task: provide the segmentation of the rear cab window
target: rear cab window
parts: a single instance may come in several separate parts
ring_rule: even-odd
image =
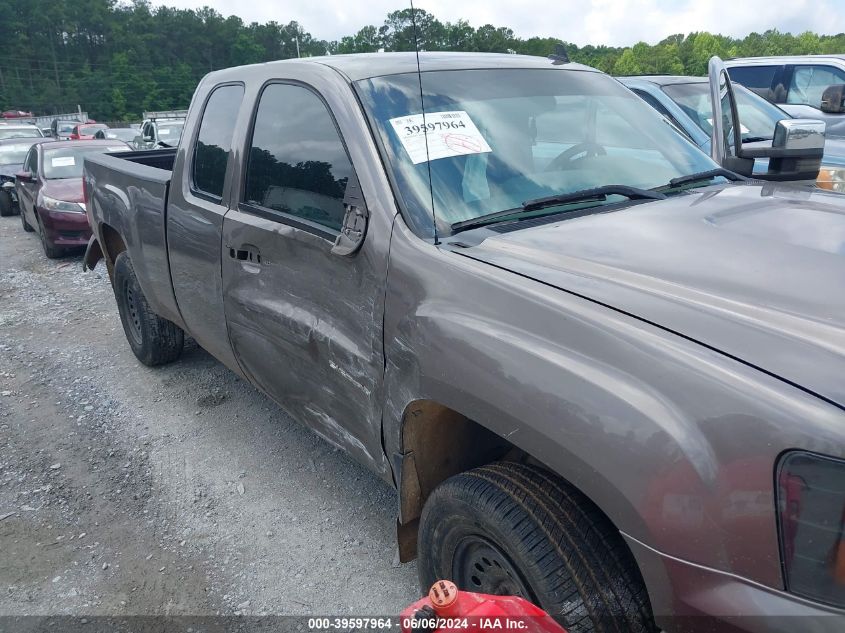
[[[214,88],[206,102],[201,119],[192,161],[191,174],[192,191],[218,202],[222,200],[224,184],[234,129],[244,92],[244,87],[240,84],[225,84]]]
[[[333,119],[322,99],[309,89],[299,85],[277,83],[268,85],[261,94],[255,118],[248,156],[243,201],[247,207],[273,213],[270,217],[322,233],[329,229],[336,234],[341,228],[345,211],[343,201],[347,182],[354,176],[352,165]]]
[[[782,67],[778,65],[769,65],[767,66],[738,66],[729,68],[728,72],[732,81],[743,85],[764,98],[771,100],[773,96],[773,84],[776,76]]]

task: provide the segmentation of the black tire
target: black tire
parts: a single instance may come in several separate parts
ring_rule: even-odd
[[[21,208],[19,212],[23,230],[26,232],[33,232],[34,230],[32,226],[27,222],[23,209]]]
[[[0,216],[5,217],[10,216],[14,214],[14,207],[13,202],[11,196],[8,192],[0,190]]]
[[[462,589],[483,593],[519,595],[537,604],[550,614],[570,633],[643,633],[656,631],[645,585],[631,553],[613,525],[588,498],[547,471],[535,466],[511,462],[498,462],[450,477],[434,490],[425,504],[419,526],[418,567],[421,586],[425,593],[438,578],[450,579]]]
[[[64,255],[64,249],[53,244],[48,239],[43,223],[39,219],[39,236],[45,255],[50,259],[58,259]]]
[[[119,254],[114,264],[113,287],[125,335],[133,352],[140,362],[148,366],[157,366],[175,361],[181,354],[184,343],[184,331],[173,323],[160,317],[152,311],[141,289],[128,254],[124,252]]]

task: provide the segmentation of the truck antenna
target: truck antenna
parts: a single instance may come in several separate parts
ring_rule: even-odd
[[[413,0],[409,0],[411,8],[411,18],[412,22],[418,79],[421,107],[423,119],[423,130],[425,142],[426,154],[426,163],[428,171],[429,188],[431,199],[431,207],[433,226],[434,245],[439,245],[437,229],[434,198],[428,140],[427,135],[426,121],[421,73],[416,17],[416,11],[413,4]]]

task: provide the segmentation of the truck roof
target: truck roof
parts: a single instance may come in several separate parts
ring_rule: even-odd
[[[288,65],[315,64],[331,67],[346,76],[349,82],[379,76],[417,72],[417,55],[413,52],[392,52],[390,53],[366,53],[315,57],[283,60],[216,71],[209,74],[209,78],[221,78],[231,75],[240,79],[250,69],[277,65],[281,68]],[[548,68],[553,64],[547,57],[507,54],[450,52],[420,52],[419,57],[420,68],[423,72],[432,71],[465,69],[538,68]],[[599,72],[593,68],[575,63],[567,63],[556,66],[561,69]]]
[[[845,54],[821,54],[817,55],[791,55],[769,56],[734,58],[726,60],[726,64],[756,64],[761,62],[774,63],[816,62],[826,60],[830,60],[845,61]]]

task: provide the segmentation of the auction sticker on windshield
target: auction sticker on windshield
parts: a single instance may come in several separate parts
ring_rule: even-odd
[[[75,165],[75,158],[72,156],[65,156],[63,157],[56,157],[51,159],[51,166],[54,167],[72,166]]]
[[[431,160],[462,155],[486,153],[492,150],[466,111],[450,111],[411,115],[391,119],[389,120],[414,165]],[[426,136],[428,145],[426,148]]]

